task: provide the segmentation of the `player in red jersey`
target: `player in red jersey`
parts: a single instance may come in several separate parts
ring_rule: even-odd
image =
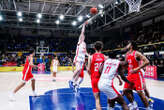
[[[100,78],[99,68],[100,66],[105,60],[106,59],[104,54],[101,53],[101,51],[103,47],[103,43],[99,41],[97,41],[96,43],[95,41],[94,47],[95,51],[96,51],[93,55],[89,57],[88,62],[88,72],[91,78],[91,82],[92,88],[96,103],[96,110],[101,110],[100,99],[100,91],[98,87],[98,82]]]
[[[150,109],[148,101],[144,93],[143,78],[143,76],[141,70],[143,68],[147,65],[149,64],[149,60],[143,55],[140,52],[136,51],[137,45],[136,47],[136,43],[132,41],[133,42],[131,42],[127,45],[126,49],[128,49],[128,51],[126,55],[126,60],[128,64],[128,74],[127,78],[131,83],[132,81],[133,85],[129,85],[128,83],[125,83],[124,88],[124,93],[130,102],[129,107],[130,105],[130,108],[137,110],[138,108],[137,104],[134,100],[134,98],[132,94],[132,90],[138,91],[137,92],[140,97],[146,108],[146,110],[151,110],[151,107]],[[138,61],[136,60],[139,59],[143,61],[142,65],[141,63],[140,65]]]
[[[32,68],[35,67],[36,67],[33,63],[33,57],[35,54],[35,52],[32,48],[29,53],[30,53],[30,55],[26,57],[26,59],[23,71],[22,72],[23,74],[22,81],[15,89],[11,95],[11,100],[15,100],[14,97],[15,93],[21,89],[25,85],[27,81],[31,80],[31,85],[33,93],[33,95],[36,95],[35,90],[35,80],[32,73]]]

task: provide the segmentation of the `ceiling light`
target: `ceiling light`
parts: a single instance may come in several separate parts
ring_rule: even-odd
[[[79,23],[80,22],[83,20],[83,16],[79,16],[78,19]]]
[[[72,23],[73,26],[76,26],[77,24],[76,20],[75,22],[74,20]]]
[[[39,23],[40,23],[40,19],[37,19],[36,22]]]
[[[22,16],[22,12],[18,11],[17,14],[17,16],[21,17]]]
[[[2,15],[0,15],[0,21],[4,20],[3,19]]]
[[[19,18],[19,22],[22,22],[24,20],[21,18]]]
[[[102,9],[105,7],[101,4],[99,4],[98,7]]]
[[[56,20],[55,23],[58,24],[61,22],[58,20]]]
[[[38,18],[42,18],[42,14],[40,13],[38,13],[37,16]]]
[[[64,19],[64,15],[60,15],[59,19],[60,17],[60,20],[62,20]]]

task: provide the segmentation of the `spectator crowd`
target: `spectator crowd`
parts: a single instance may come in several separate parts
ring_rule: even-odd
[[[66,66],[71,65],[78,40],[78,37],[45,37],[41,36],[39,37],[13,36],[5,34],[6,35],[1,35],[0,46],[0,65],[3,65],[9,62],[12,62],[11,65],[15,65],[20,66],[25,63],[24,62],[26,57],[26,54],[19,55],[17,54],[18,52],[27,53],[30,48],[43,47],[49,47],[49,52],[60,52],[58,53],[66,52],[63,54],[59,54],[58,57],[59,61],[61,65]],[[162,29],[164,29],[162,27],[155,29],[152,28],[156,27],[148,26],[150,27],[143,28],[139,30],[132,34],[131,33],[127,34],[127,36],[131,36],[130,39],[125,39],[119,40],[115,38],[116,39],[111,39],[107,37],[105,37],[101,38],[101,39],[104,43],[104,49],[107,50],[114,50],[112,51],[118,50],[126,46],[128,41],[131,40],[135,40],[138,46],[139,46],[138,50],[143,53],[144,52],[154,52],[153,56],[152,54],[147,56],[151,61],[151,65],[163,65],[163,62],[164,56],[159,53],[159,51],[164,51],[164,34]],[[48,54],[43,57],[44,62],[48,65],[50,65],[51,59],[53,54]],[[100,37],[99,38],[95,37],[95,38],[90,37],[86,37],[86,44],[91,44],[95,41],[100,40]],[[40,60],[39,61],[40,56],[35,56],[34,62],[37,64]],[[88,48],[92,48],[90,47],[92,46],[88,45]]]

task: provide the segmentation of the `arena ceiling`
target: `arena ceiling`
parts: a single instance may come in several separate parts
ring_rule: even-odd
[[[111,23],[115,22],[119,22],[127,17],[130,19],[137,15],[135,14],[129,14],[128,11],[128,7],[126,3],[124,1],[120,0],[0,0],[0,17],[2,17],[2,19],[0,22],[0,27],[3,28],[9,28],[11,29],[16,28],[27,29],[54,30],[65,30],[67,31],[78,30],[81,24],[87,19],[92,18],[92,25],[89,26],[89,29],[94,31],[99,30],[103,28],[112,27]],[[155,6],[159,5],[164,0],[144,0],[141,7],[142,8],[140,14],[142,17],[142,13],[146,11],[150,11]],[[90,8],[92,7],[96,7],[103,11],[102,12],[97,14],[98,15],[92,16],[90,14]],[[79,16],[80,16],[84,17],[82,21],[78,21]],[[73,21],[77,21],[77,25],[73,26],[72,25]],[[61,14],[62,16],[63,14],[64,18],[62,21],[60,18]],[[22,16],[18,16],[18,12],[21,12]],[[38,14],[40,14],[43,16],[38,17]],[[104,7],[99,6],[100,4]]]
[[[0,25],[10,25],[10,27],[17,25],[18,27],[19,25],[22,26],[31,28],[33,27],[46,28],[55,28],[59,27],[63,29],[70,29],[70,27],[73,21],[77,21],[77,20],[79,16],[83,16],[83,21],[77,23],[79,26],[86,18],[87,20],[87,16],[91,7],[97,7],[101,2],[101,4],[108,3],[110,0],[65,0],[1,0],[0,3],[0,10],[4,20],[3,21],[4,23]],[[59,19],[60,15],[64,15],[64,20],[60,20],[60,24],[58,25],[57,26],[56,21]],[[37,24],[37,15],[38,13],[42,14],[42,18],[40,19],[40,23]],[[19,18],[21,18],[17,16],[17,12],[22,12],[22,21],[20,24]]]

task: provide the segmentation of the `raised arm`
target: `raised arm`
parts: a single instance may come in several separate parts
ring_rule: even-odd
[[[80,36],[78,41],[78,45],[84,41],[85,37],[84,33],[85,31],[85,27],[86,23],[84,23],[82,28]]]

